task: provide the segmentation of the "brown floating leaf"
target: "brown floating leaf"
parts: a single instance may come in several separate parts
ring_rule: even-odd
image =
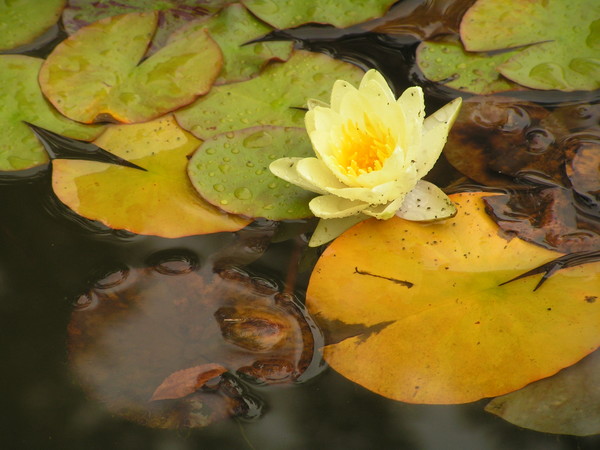
[[[212,363],[208,363],[177,371],[168,376],[157,388],[154,392],[150,400],[152,401],[170,399],[176,399],[184,397],[196,391],[208,381],[218,376],[228,370],[221,365]]]
[[[248,387],[237,381],[233,373],[241,373],[254,382],[269,384],[295,382],[315,360],[314,343],[317,330],[302,308],[291,295],[280,292],[275,283],[234,268],[217,270],[208,264],[199,268],[186,260],[176,260],[172,254],[168,259],[155,261],[156,265],[143,269],[128,269],[109,275],[95,284],[95,288],[78,300],[68,327],[70,365],[86,391],[104,404],[111,412],[144,425],[163,428],[200,427],[232,415],[250,415],[259,408]]]
[[[546,248],[566,253],[583,251],[600,248],[600,218],[580,213],[584,205],[578,205],[571,189],[555,188],[537,189],[515,192],[505,195],[494,196],[484,199],[487,211],[495,222],[506,232],[515,234],[520,238]]]
[[[567,434],[584,436],[600,433],[600,358],[600,351],[596,351],[575,365],[565,369],[554,376],[533,383],[520,390],[494,399],[486,406],[485,410],[521,427],[547,433]],[[588,302],[600,301],[596,298],[588,298]]]

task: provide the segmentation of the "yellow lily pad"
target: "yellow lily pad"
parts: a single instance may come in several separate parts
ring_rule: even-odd
[[[135,125],[111,125],[94,144],[146,169],[145,171],[98,162],[75,160],[54,160],[52,183],[54,191],[60,200],[80,215],[90,219],[99,221],[112,228],[128,230],[140,234],[155,235],[172,238],[190,235],[239,230],[248,224],[249,220],[227,214],[204,201],[197,195],[186,174],[187,158],[202,142],[180,128],[170,115],[154,121]]]
[[[349,379],[383,396],[411,403],[442,404],[464,403],[511,392],[573,364],[600,346],[600,303],[586,300],[600,295],[600,262],[557,271],[538,291],[532,292],[539,277],[528,277],[506,284],[502,283],[561,255],[515,238],[509,241],[499,235],[497,227],[485,213],[481,193],[451,195],[459,210],[456,216],[441,223],[423,225],[395,218],[385,221],[369,220],[356,225],[331,244],[316,265],[307,290],[307,307],[331,336],[322,353],[331,367]]]

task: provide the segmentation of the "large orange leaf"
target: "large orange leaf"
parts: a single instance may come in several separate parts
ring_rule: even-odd
[[[331,244],[317,264],[310,281],[307,296],[309,310],[329,333],[329,344],[324,349],[324,357],[334,369],[351,380],[387,397],[411,403],[464,403],[513,391],[533,381],[549,376],[581,359],[600,345],[600,303],[585,300],[600,295],[600,264],[596,263],[562,270],[553,275],[541,288],[533,292],[539,277],[528,277],[500,286],[504,282],[561,255],[515,238],[509,241],[499,235],[497,226],[485,215],[480,192],[451,196],[458,208],[457,216],[442,223],[425,225],[394,218],[387,221],[368,220],[355,226]]]
[[[103,223],[112,228],[125,229],[140,234],[147,234],[173,238],[189,235],[239,230],[251,221],[237,216],[229,215],[206,202],[197,195],[186,174],[187,157],[200,145],[200,141],[180,128],[170,115],[150,122],[133,125],[113,125],[93,143],[144,168],[147,172],[129,168],[97,162],[76,160],[53,160],[53,189],[60,200],[80,215]]]

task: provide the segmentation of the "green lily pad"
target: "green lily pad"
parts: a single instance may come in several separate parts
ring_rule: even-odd
[[[69,118],[86,123],[105,121],[114,121],[127,123],[148,121],[189,103],[209,90],[221,67],[222,56],[219,48],[205,30],[199,30],[171,43],[140,63],[156,27],[158,13],[133,13],[104,19],[82,29],[56,47],[42,67],[39,79],[44,93],[57,109]]]
[[[242,45],[266,34],[273,29],[254,18],[242,5],[233,4],[210,18],[198,20],[179,30],[170,37],[169,42],[196,31],[202,28],[206,28],[212,37],[219,45],[223,53],[224,61],[223,69],[214,84],[221,84],[245,80],[257,74],[264,65],[271,59],[286,60],[290,57],[293,46],[293,42],[259,42],[247,45]]]
[[[553,376],[533,383],[520,390],[494,399],[485,407],[486,411],[497,415],[518,426],[546,433],[566,434],[583,436],[596,434],[600,434],[600,384],[598,380],[600,376],[600,349],[593,353],[575,365],[567,368]],[[586,301],[592,303],[598,301],[598,297],[589,297]]]
[[[11,0],[0,2],[0,50],[11,49],[29,43],[42,34],[58,21],[65,6],[66,0]]]
[[[199,17],[215,12],[228,2],[224,0],[130,0],[126,2],[111,0],[69,0],[68,6],[63,13],[63,22],[65,29],[69,34],[73,34],[82,27],[105,18],[128,13],[158,11],[162,16],[148,52],[150,55],[163,46],[172,32],[184,24]]]
[[[87,126],[72,121],[59,114],[44,98],[38,84],[37,75],[44,60],[22,55],[0,55],[0,122],[4,125],[0,135],[0,171],[22,170],[43,164],[48,161],[48,157],[42,145],[23,120],[69,137],[85,140],[91,140],[101,133],[103,128],[99,126]]]
[[[530,45],[499,66],[499,71],[506,77],[522,85],[537,89],[556,89],[565,91],[582,90],[600,89],[600,3],[596,0],[575,0],[571,1],[553,0],[522,1],[518,0],[478,0],[466,13],[461,24],[461,37],[466,49],[470,51],[488,51]]]
[[[304,0],[242,0],[243,4],[254,14],[262,20],[279,29],[291,28],[310,22],[326,24],[331,24],[340,28],[345,27],[383,16],[390,6],[398,0],[374,0],[340,1]]]
[[[308,204],[315,194],[286,182],[272,174],[269,169],[269,164],[275,160],[284,157],[308,157],[314,155],[310,141],[304,129],[264,126],[245,129],[218,135],[204,142],[193,155],[188,165],[188,173],[193,185],[203,198],[209,202],[228,212],[251,217],[262,217],[272,220],[300,219],[312,216]]]
[[[261,125],[269,125],[295,127],[304,127],[304,109],[308,98],[313,98],[329,102],[331,89],[336,79],[343,79],[355,85],[359,84],[363,71],[357,67],[322,54],[298,51],[287,62],[270,64],[259,76],[248,81],[215,87],[206,95],[187,107],[176,112],[175,116],[180,125],[202,139],[226,132]]]
[[[422,42],[417,49],[417,63],[426,78],[432,81],[444,83],[444,85],[464,92],[484,94],[513,90],[519,90],[523,88],[500,75],[496,68],[518,51],[512,51],[491,55],[484,53],[476,53],[466,52],[459,41],[448,41],[446,42]]]

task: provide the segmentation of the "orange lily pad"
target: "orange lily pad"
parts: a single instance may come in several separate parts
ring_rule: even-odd
[[[57,46],[47,59],[40,72],[39,79],[42,90],[53,105],[63,114],[71,119],[86,123],[109,121],[127,123],[148,121],[189,103],[209,90],[220,71],[222,64],[222,55],[219,47],[204,29],[198,30],[170,43],[148,58],[141,61],[156,29],[158,14],[154,13],[135,13],[107,18],[83,28]]]
[[[600,262],[561,270],[554,274],[543,287],[533,292],[539,277],[528,277],[502,285],[506,281],[561,255],[517,239],[507,240],[500,236],[497,227],[485,213],[480,192],[451,195],[458,208],[458,215],[441,223],[424,225],[395,218],[385,221],[369,220],[356,225],[331,244],[316,265],[307,291],[307,307],[330,336],[322,352],[331,367],[349,379],[383,396],[411,403],[444,404],[463,403],[511,392],[573,364],[600,346],[600,303],[585,300],[600,295]]]
[[[94,142],[98,146],[142,167],[148,171],[143,171],[99,162],[75,160],[53,160],[53,189],[60,200],[80,215],[103,223],[111,228],[124,229],[140,234],[156,235],[173,238],[190,235],[239,230],[249,223],[247,219],[227,214],[204,201],[197,195],[186,174],[187,157],[200,145],[200,141],[180,128],[170,115],[154,121],[135,125],[114,125],[108,128],[104,134]]]

